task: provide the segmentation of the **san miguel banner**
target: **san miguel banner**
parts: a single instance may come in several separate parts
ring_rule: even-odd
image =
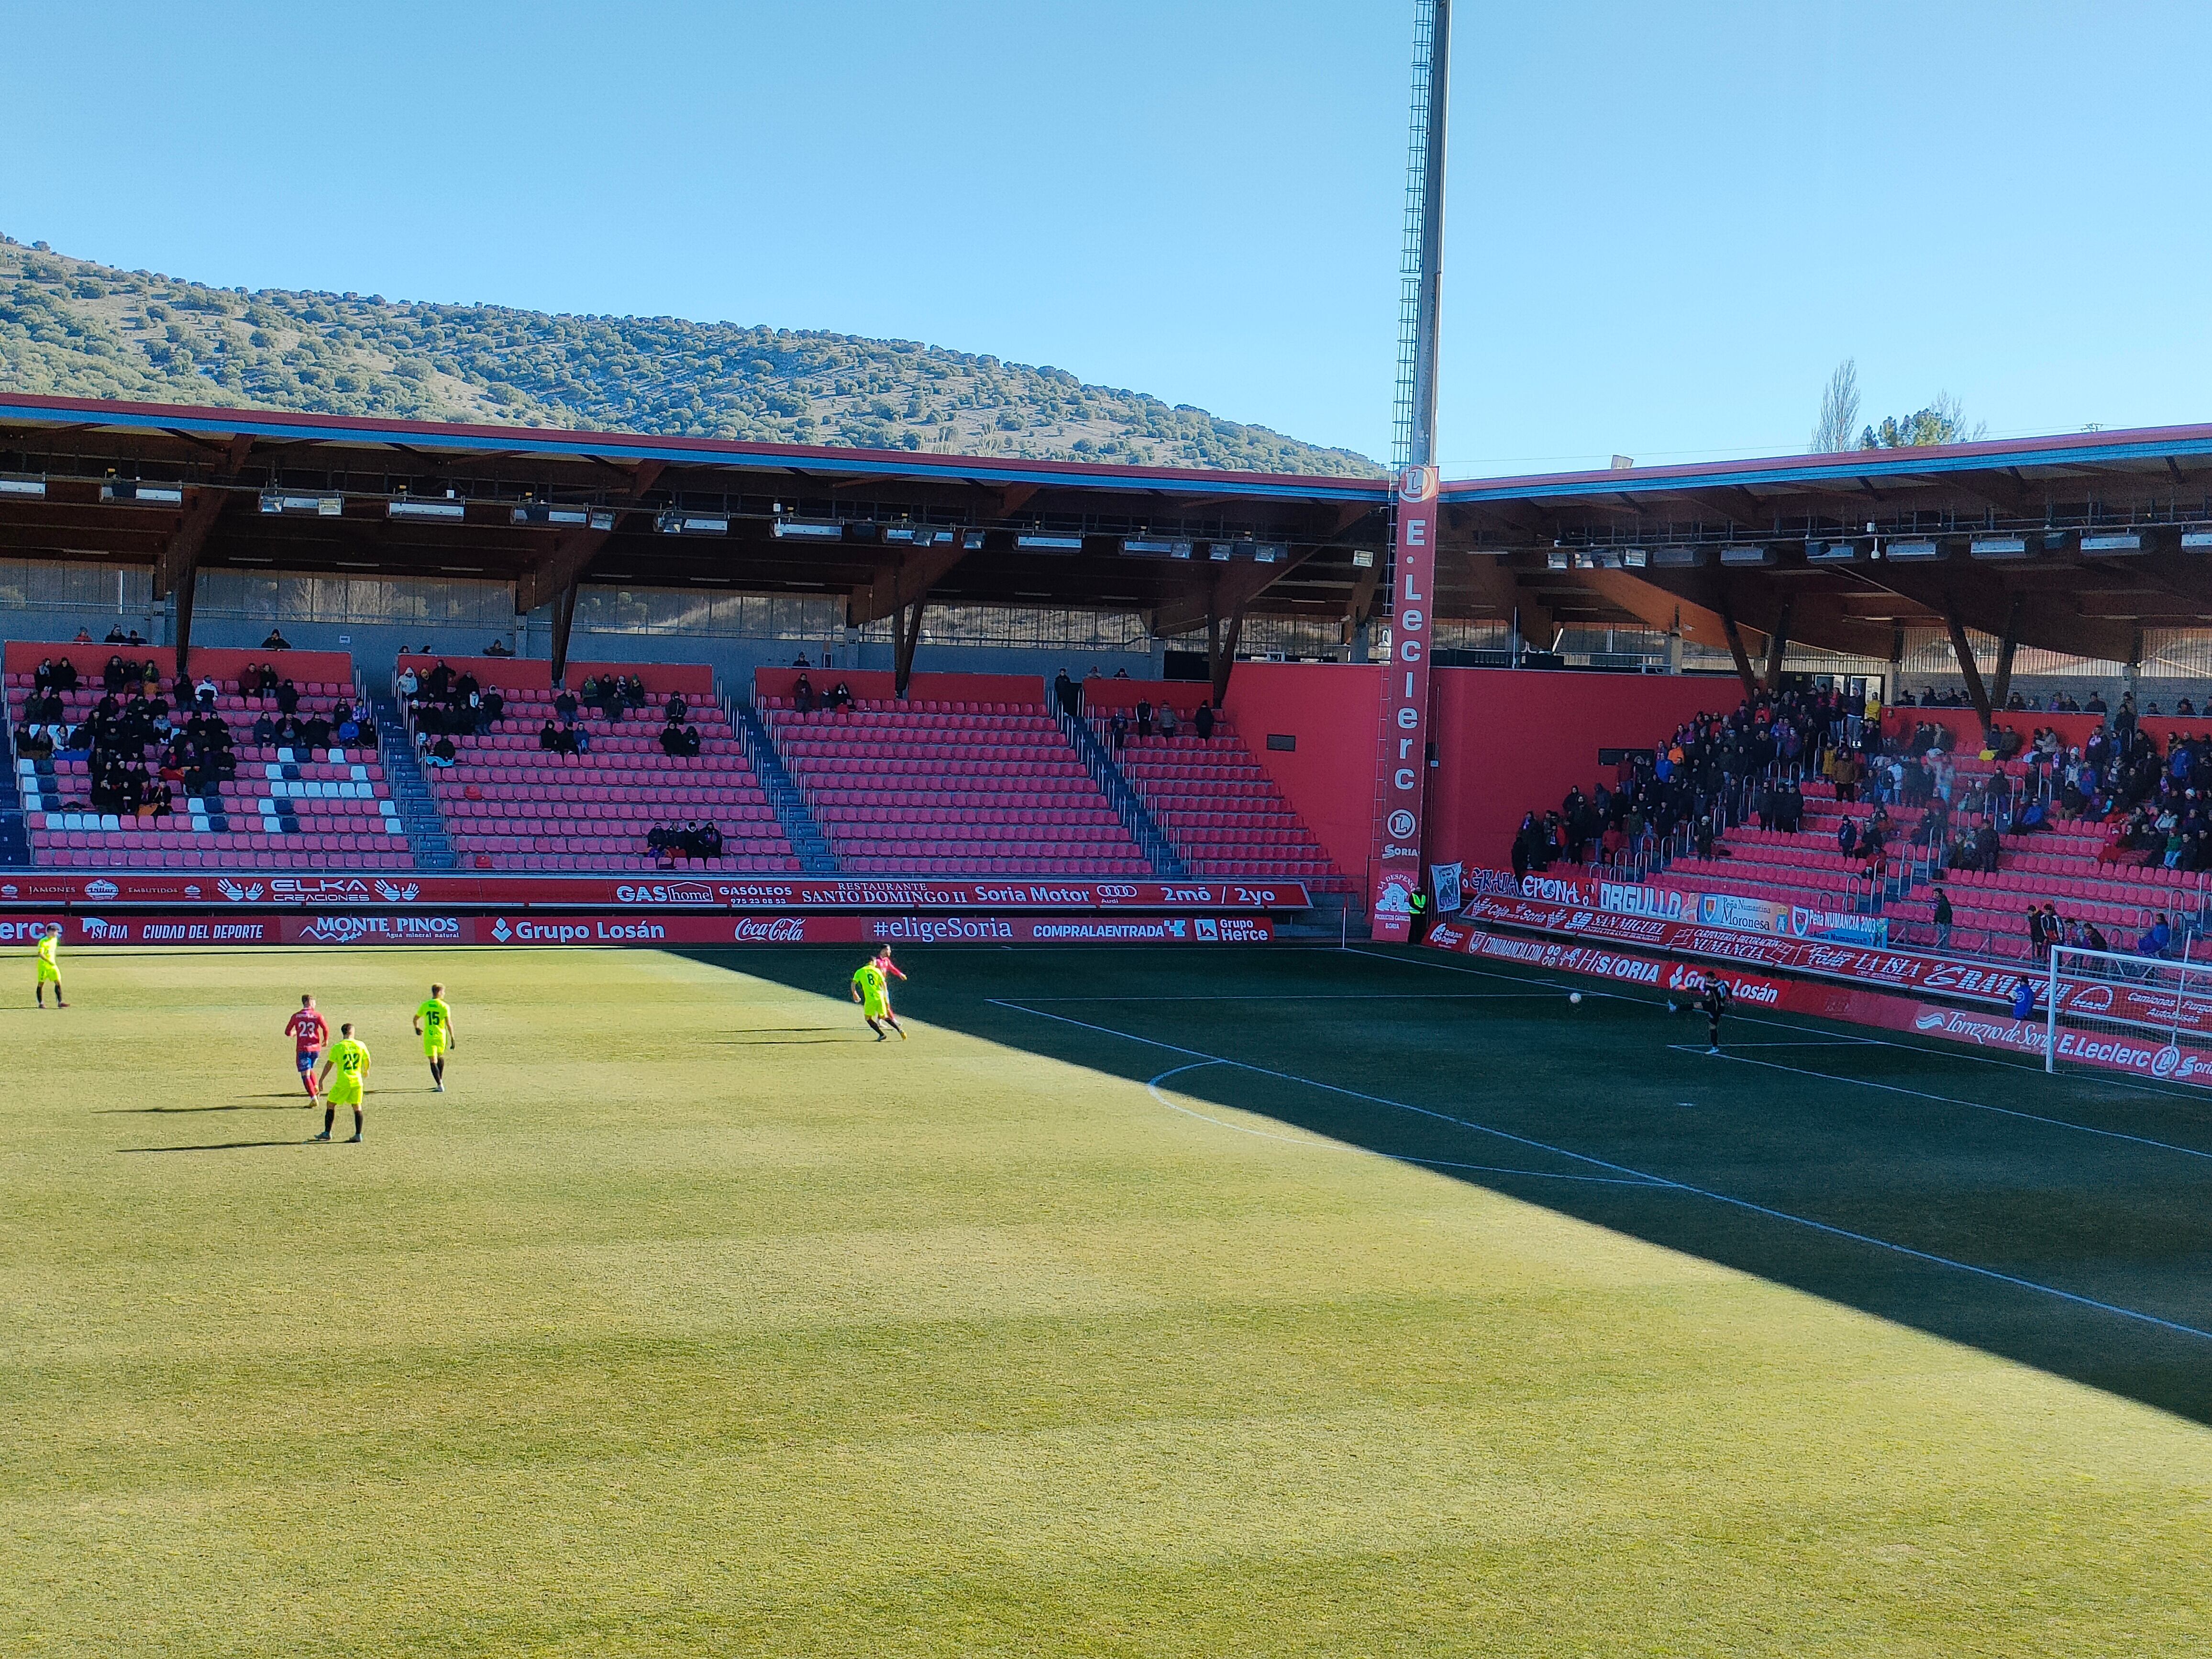
[[[1222,945],[1268,943],[1276,936],[1272,918],[1246,915],[729,915],[539,912],[477,915],[414,910],[398,912],[347,910],[307,915],[204,913],[99,916],[80,913],[0,918],[0,947],[32,945],[47,933],[59,930],[66,946],[161,945],[438,946],[653,946],[823,944]]]
[[[1380,840],[1371,909],[1373,938],[1402,942],[1410,937],[1413,896],[1420,889],[1429,727],[1430,640],[1438,501],[1438,474],[1435,466],[1416,464],[1402,468],[1397,481],[1391,593],[1391,653],[1382,676]]]
[[[2048,1044],[2048,1030],[2040,1011],[2024,1022],[2009,1015],[1925,1003],[1889,990],[1750,973],[1732,965],[1690,963],[1597,945],[1505,934],[1457,923],[1440,923],[1431,928],[1426,943],[1433,948],[1550,971],[1576,973],[1691,1000],[1715,977],[1725,981],[1744,1010],[1800,1013],[2040,1058]],[[2059,1055],[2066,1060],[2145,1078],[2212,1084],[2212,1047],[2184,1047],[2160,1036],[2120,1034],[2067,1027],[2058,1032]],[[2195,1043],[2212,1027],[2184,1022]],[[2069,998],[2068,1008],[2084,1012],[2098,1012]],[[1692,1028],[1695,1042],[1703,1046],[1703,1026]],[[2091,986],[2091,994],[2119,988]]]
[[[1309,890],[1300,882],[1110,882],[1001,878],[863,878],[836,877],[650,874],[568,877],[240,872],[89,873],[29,870],[0,878],[0,906],[210,906],[289,908],[443,907],[802,910],[1275,911],[1310,908]]]

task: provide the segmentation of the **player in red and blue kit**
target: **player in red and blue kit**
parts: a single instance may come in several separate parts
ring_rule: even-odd
[[[315,1007],[312,994],[302,995],[301,1007],[287,1024],[284,1035],[295,1036],[296,1046],[296,1065],[310,1105],[317,1097],[314,1069],[329,1040],[329,1026]]]

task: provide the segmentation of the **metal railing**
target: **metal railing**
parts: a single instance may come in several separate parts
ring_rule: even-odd
[[[1085,716],[1073,714],[1056,702],[1053,708],[1054,716],[1091,778],[1121,818],[1158,876],[1182,880],[1188,871],[1135,787],[1112,757]]]

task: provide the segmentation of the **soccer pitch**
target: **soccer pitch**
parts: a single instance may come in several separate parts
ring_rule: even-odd
[[[10,1654],[2135,1654],[2201,1652],[2212,1613],[2212,1119],[2207,1101],[1789,1021],[1730,1020],[1731,1057],[1705,1057],[1702,1024],[1649,1001],[1387,952],[916,950],[898,1000],[913,1040],[876,1044],[845,992],[858,951],[76,952],[66,1013],[32,1010],[27,957],[0,1024],[8,1087],[0,1095],[0,1652]],[[374,1052],[364,1146],[310,1145],[283,1024],[306,989]],[[406,1022],[434,978],[447,983],[459,1044],[436,1097]]]

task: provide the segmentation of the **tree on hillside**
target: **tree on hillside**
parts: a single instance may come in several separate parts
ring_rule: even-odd
[[[1846,358],[1833,371],[1822,396],[1818,421],[1813,434],[1812,449],[1816,453],[1838,453],[1851,448],[1861,403],[1855,358]]]
[[[1986,422],[1967,428],[1960,400],[1948,392],[1941,392],[1932,404],[1905,417],[1887,416],[1877,425],[1865,428],[1859,442],[1862,448],[1894,448],[1936,446],[1979,441],[1987,432]]]

